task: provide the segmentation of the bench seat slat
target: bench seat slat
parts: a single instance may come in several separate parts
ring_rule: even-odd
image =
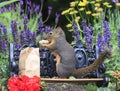
[[[51,82],[92,82],[103,81],[105,79],[101,78],[88,78],[74,79],[69,79],[55,78],[41,78],[42,81]]]

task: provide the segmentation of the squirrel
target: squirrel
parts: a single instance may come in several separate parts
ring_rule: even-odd
[[[107,49],[100,53],[99,57],[91,64],[89,66],[81,68],[76,69],[76,61],[75,56],[74,49],[66,40],[65,34],[61,27],[56,27],[58,28],[51,30],[48,34],[47,32],[46,39],[49,42],[39,42],[40,44],[40,46],[48,48],[51,52],[56,58],[56,71],[59,77],[64,78],[71,76],[84,76],[86,74],[91,72],[95,70],[102,64],[105,59],[111,55],[111,53],[110,49],[107,48]]]

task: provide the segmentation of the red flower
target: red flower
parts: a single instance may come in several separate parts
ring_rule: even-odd
[[[18,76],[14,77],[15,76],[11,77],[8,81],[8,87],[9,91],[40,91],[40,84],[39,86],[40,78],[39,77],[35,76],[31,78],[27,76]]]

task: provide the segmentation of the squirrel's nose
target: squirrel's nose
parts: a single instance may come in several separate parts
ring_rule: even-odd
[[[46,36],[45,38],[42,39],[47,40]]]

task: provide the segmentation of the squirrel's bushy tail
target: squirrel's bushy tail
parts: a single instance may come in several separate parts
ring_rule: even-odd
[[[74,76],[84,76],[86,74],[95,70],[102,64],[105,59],[111,56],[111,49],[107,49],[109,48],[106,49],[100,53],[99,57],[91,64],[89,66],[77,69],[74,70],[73,75]]]

